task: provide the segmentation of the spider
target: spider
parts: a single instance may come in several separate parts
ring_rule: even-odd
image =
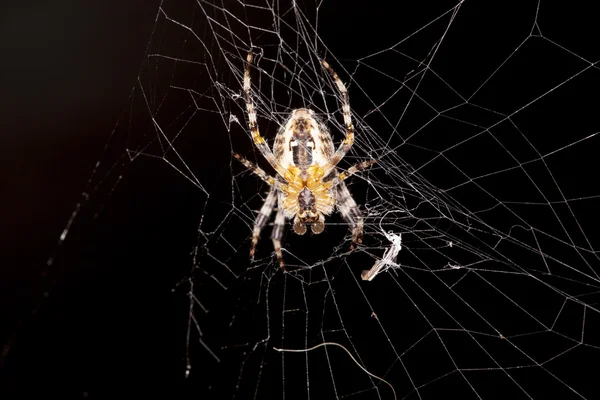
[[[285,270],[281,247],[281,243],[286,219],[293,219],[293,231],[299,235],[304,235],[309,225],[313,234],[320,234],[324,229],[325,217],[333,213],[335,205],[352,230],[352,242],[351,249],[362,242],[363,224],[363,217],[344,180],[359,171],[371,166],[376,160],[364,161],[353,166],[346,171],[339,173],[336,167],[354,143],[354,129],[351,117],[348,91],[336,73],[326,61],[322,59],[322,64],[331,76],[341,96],[343,116],[346,133],[345,138],[335,152],[331,135],[324,124],[311,109],[301,108],[293,110],[276,135],[272,151],[259,132],[255,107],[252,100],[250,70],[254,54],[250,51],[247,56],[243,86],[249,127],[254,144],[277,173],[276,177],[270,176],[263,170],[237,153],[233,156],[270,186],[267,197],[259,212],[254,225],[249,258],[253,259],[261,231],[269,219],[277,202],[277,211],[272,232],[272,240],[277,259],[281,268]]]

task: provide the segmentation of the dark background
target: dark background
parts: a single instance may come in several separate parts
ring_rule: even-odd
[[[181,362],[173,355],[171,363],[163,364],[183,328],[174,328],[169,338],[169,316],[174,315],[168,283],[161,285],[161,277],[146,272],[157,270],[142,258],[135,268],[126,268],[144,241],[149,246],[162,247],[142,234],[133,214],[131,222],[108,213],[104,224],[89,226],[88,234],[72,238],[64,257],[50,268],[45,267],[47,259],[56,253],[58,239],[75,206],[121,112],[128,104],[128,96],[139,70],[158,7],[158,1],[96,2],[63,1],[51,2],[14,1],[2,4],[0,14],[1,81],[2,201],[2,241],[6,247],[0,282],[1,336],[6,356],[2,356],[2,398],[28,398],[38,395],[59,395],[64,398],[83,398],[88,391],[101,398],[118,398],[124,393],[144,395],[155,391],[145,383],[155,381],[158,389],[182,373],[176,366]],[[118,192],[114,214],[126,215],[134,193]],[[97,251],[111,247],[108,243],[115,244],[104,259]]]
[[[198,206],[201,197],[194,187],[158,161],[122,166],[123,178],[114,192],[105,188],[100,203],[85,207],[63,245],[56,244],[80,197],[122,111],[131,104],[128,97],[138,75],[157,12],[158,1],[137,1],[121,2],[16,2],[3,5],[0,11],[1,87],[0,119],[2,166],[2,241],[6,247],[0,278],[0,338],[5,345],[0,364],[2,398],[28,398],[37,395],[58,395],[63,398],[112,398],[160,395],[176,398],[206,393],[207,381],[219,388],[220,372],[198,346],[194,346],[196,365],[206,361],[206,370],[199,366],[193,380],[184,380],[185,334],[187,323],[187,301],[184,290],[173,290],[188,273],[197,224],[202,211]],[[398,27],[395,14],[361,2],[326,2],[320,17],[340,21],[330,28],[321,24],[323,39],[340,59],[354,59],[395,43],[428,20],[414,20],[414,27]],[[519,22],[519,11],[528,22],[533,9],[503,2],[498,8],[498,20],[510,15],[514,25]],[[545,14],[546,21],[562,17],[562,28],[593,25],[573,19],[563,9]],[[588,48],[582,41],[563,36],[564,45],[585,55]],[[477,55],[476,44],[460,53],[460,46],[454,46],[453,58]],[[256,286],[244,289],[244,282],[232,283],[231,292],[256,292]],[[199,159],[211,158],[210,139],[198,153]],[[228,159],[215,161],[217,171],[225,167]],[[594,37],[586,32],[576,32],[573,37]],[[466,8],[460,12],[477,14],[478,8]],[[236,305],[223,303],[223,309],[231,309]],[[51,256],[55,261],[50,267],[45,264]],[[512,99],[496,99],[499,105]],[[403,13],[410,14],[411,10],[404,6]],[[462,76],[454,70],[453,78]]]

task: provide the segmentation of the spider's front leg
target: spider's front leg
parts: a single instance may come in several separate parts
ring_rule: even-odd
[[[345,138],[329,161],[329,168],[323,172],[325,176],[333,169],[348,152],[354,143],[354,126],[352,121],[349,97],[348,90],[337,74],[329,64],[324,60],[322,60],[322,64],[331,76],[340,94],[341,99],[341,103],[345,129],[346,133]]]
[[[248,120],[248,124],[254,144],[263,156],[269,163],[280,175],[284,176],[287,171],[280,164],[265,140],[260,134],[258,126],[256,108],[251,95],[251,76],[250,72],[253,59],[253,55],[251,51],[247,55],[243,84],[244,96]]]

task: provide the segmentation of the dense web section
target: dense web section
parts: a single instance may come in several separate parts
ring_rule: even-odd
[[[188,309],[185,361],[173,367],[216,398],[438,398],[442,392],[451,398],[595,398],[600,350],[599,273],[597,213],[600,197],[595,173],[600,146],[597,96],[600,80],[591,9],[549,2],[440,2],[422,9],[407,5],[402,15],[385,18],[360,4],[281,1],[165,1],[160,5],[143,65],[126,111],[119,121],[61,240],[65,239],[84,206],[99,211],[119,186],[130,165],[159,162],[162,168],[172,170],[193,193],[197,208],[188,272],[174,291],[189,297],[177,305]],[[346,180],[365,217],[364,244],[350,251],[351,232],[338,213],[328,218],[322,235],[295,236],[288,221],[282,249],[288,272],[278,269],[270,239],[272,221],[264,228],[254,261],[249,261],[249,241],[255,218],[269,188],[232,157],[237,152],[274,174],[251,141],[242,88],[247,51],[253,51],[252,96],[257,109],[259,129],[269,144],[293,108],[312,108],[328,126],[337,146],[343,140],[344,130],[339,91],[320,61],[326,58],[348,88],[356,133],[356,142],[340,165],[341,171],[361,161],[376,159],[378,163]]]

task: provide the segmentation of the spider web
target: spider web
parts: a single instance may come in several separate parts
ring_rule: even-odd
[[[179,328],[184,331],[172,346],[182,349],[170,369],[187,380],[184,392],[222,398],[437,398],[441,393],[456,398],[594,398],[600,346],[598,237],[595,222],[600,195],[593,181],[599,144],[596,94],[600,84],[590,9],[543,2],[436,2],[435,6],[402,5],[402,14],[374,10],[362,3],[162,1],[142,65],[130,99],[60,239],[57,261],[70,252],[69,241],[90,223],[89,216],[109,214],[115,195],[125,187],[149,198],[162,181],[167,182],[169,202],[145,216],[170,258],[165,268],[180,281],[174,286]],[[341,170],[372,157],[376,165],[348,179],[350,191],[365,215],[364,244],[351,252],[349,229],[338,214],[328,217],[323,235],[298,237],[286,226],[283,248],[288,273],[278,270],[269,238],[271,225],[264,228],[254,262],[249,261],[249,236],[268,187],[233,159],[236,151],[271,172],[250,139],[242,91],[244,60],[249,49],[255,54],[251,85],[261,133],[271,144],[277,130],[293,108],[310,107],[327,123],[337,146],[344,136],[338,91],[319,61],[326,58],[348,87],[356,130],[356,143],[340,165]]]

